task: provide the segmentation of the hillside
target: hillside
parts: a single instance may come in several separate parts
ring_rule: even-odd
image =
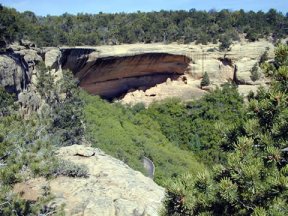
[[[109,216],[164,215],[204,215],[229,216],[288,215],[288,126],[288,70],[287,17],[273,9],[266,13],[222,10],[218,11],[170,11],[109,14],[100,13],[96,15],[84,14],[40,17],[29,11],[21,13],[0,4],[0,215],[76,215],[105,215]]]
[[[246,12],[244,10],[232,11],[225,9],[218,11],[212,10],[208,11],[198,11],[194,9],[187,8],[187,10],[174,11],[146,12],[105,14],[107,13],[91,14],[80,13],[76,15],[66,13],[60,16],[52,16],[40,17],[29,10],[19,14],[16,10],[0,6],[1,14],[0,20],[3,25],[1,28],[1,39],[7,42],[24,38],[34,41],[40,46],[56,46],[67,45],[71,46],[80,45],[108,45],[128,43],[153,43],[158,42],[169,43],[174,42],[185,43],[196,42],[202,44],[222,42],[221,48],[225,49],[234,41],[239,40],[239,34],[244,34],[247,40],[251,41],[255,41],[261,38],[270,38],[275,42],[283,37],[287,36],[288,17],[272,8],[266,13],[260,11],[256,12],[252,11]]]

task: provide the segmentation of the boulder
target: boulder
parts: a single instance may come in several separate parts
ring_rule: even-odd
[[[60,65],[61,52],[58,48],[54,48],[49,50],[45,53],[45,63],[46,67],[49,67],[57,69],[61,66]]]

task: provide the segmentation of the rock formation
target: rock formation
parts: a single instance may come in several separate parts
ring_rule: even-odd
[[[0,85],[5,88],[9,92],[18,94],[22,91],[27,88],[31,81],[32,76],[35,71],[35,66],[37,62],[42,61],[42,57],[40,56],[41,50],[35,47],[31,42],[27,41],[23,41],[20,43],[15,43],[10,46],[7,52],[0,53]]]
[[[52,61],[47,52],[44,59],[50,59],[51,63],[46,63],[47,66],[56,67],[61,67],[64,69],[70,69],[80,81],[80,86],[92,94],[96,94],[109,99],[120,98],[121,102],[133,104],[141,102],[147,105],[154,101],[162,100],[168,97],[177,97],[183,100],[198,98],[207,92],[199,89],[200,81],[205,71],[207,72],[212,84],[208,89],[213,89],[223,83],[233,80],[233,74],[235,66],[237,65],[237,76],[239,83],[252,85],[265,84],[266,80],[262,78],[257,83],[250,80],[250,70],[264,52],[268,49],[269,59],[273,58],[274,45],[265,40],[261,40],[256,42],[250,43],[244,41],[238,42],[232,45],[230,51],[224,52],[219,52],[217,44],[202,45],[190,44],[185,45],[172,43],[167,45],[159,44],[137,44],[91,47],[79,47],[73,48],[65,47],[53,50],[54,56]],[[251,89],[249,85],[247,88]]]
[[[212,85],[209,89],[215,88],[225,82],[233,80],[233,71],[237,64],[237,78],[240,84],[246,84],[253,85],[264,84],[268,81],[262,78],[256,82],[252,82],[250,78],[250,70],[264,52],[268,49],[269,59],[273,58],[274,45],[265,40],[261,40],[251,43],[241,41],[232,45],[230,51],[224,52],[219,52],[217,44],[202,45],[190,44],[185,45],[181,44],[138,44],[91,47],[79,47],[69,48],[69,47],[38,49],[31,42],[23,41],[19,44],[14,44],[10,46],[13,52],[0,55],[0,71],[1,85],[11,92],[19,93],[31,82],[37,82],[36,75],[35,64],[43,58],[47,67],[51,68],[51,72],[55,75],[55,79],[60,79],[62,74],[61,69],[70,69],[80,81],[79,85],[92,94],[96,94],[108,99],[120,98],[122,103],[129,103],[133,104],[142,102],[148,106],[151,102],[164,99],[168,97],[177,97],[183,100],[195,99],[203,95],[207,91],[199,90],[200,81],[205,71],[208,73]],[[251,89],[249,85],[247,88],[242,87],[243,93],[248,94],[245,89]]]
[[[58,152],[58,157],[62,159],[78,164],[86,165],[89,171],[89,178],[74,178],[61,176],[48,181],[44,179],[31,179],[26,182],[15,185],[14,191],[20,193],[24,199],[34,201],[41,195],[42,188],[50,187],[52,195],[56,197],[49,205],[58,206],[65,203],[64,210],[66,215],[98,216],[128,216],[145,215],[149,216],[158,215],[162,206],[162,202],[165,196],[165,192],[163,188],[155,184],[152,179],[146,177],[138,171],[135,171],[122,162],[112,157],[105,154],[98,149],[77,145],[66,147],[62,147]]]
[[[185,56],[162,53],[146,53],[134,55],[104,57],[98,56],[96,50],[79,48],[80,49],[73,49],[70,48],[66,49],[62,49],[62,69],[71,69],[80,82],[80,86],[92,94],[100,95],[105,98],[112,99],[121,95],[131,89],[136,89],[140,88],[144,90],[156,85],[156,84],[165,82],[168,77],[175,79],[186,72],[190,59]]]
[[[20,55],[18,55],[11,53],[6,53],[4,54],[0,54],[0,85],[5,88],[8,92],[13,93],[18,93],[25,89],[27,85],[28,85],[30,81],[31,75],[29,72],[28,66],[24,60],[22,59]]]

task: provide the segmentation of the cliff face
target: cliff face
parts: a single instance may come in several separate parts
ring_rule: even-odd
[[[22,91],[27,88],[31,81],[32,76],[35,71],[35,66],[37,62],[42,61],[41,54],[41,50],[34,47],[25,47],[15,43],[9,46],[9,51],[0,53],[0,86],[4,87],[8,92],[18,94]]]
[[[24,89],[25,89],[29,82],[30,82],[30,78],[31,78],[29,73],[28,66],[22,58],[18,55],[13,54],[13,53],[9,54],[5,53],[7,54],[1,54],[0,57],[0,85],[5,88],[7,92],[14,93],[18,93]]]
[[[32,74],[36,75],[35,64],[44,58],[46,66],[52,68],[50,72],[54,73],[55,79],[61,79],[62,76],[61,69],[70,69],[80,81],[79,85],[90,93],[101,96],[107,99],[112,99],[121,97],[123,103],[137,103],[142,102],[148,105],[152,102],[161,100],[170,97],[177,97],[183,100],[197,98],[206,92],[198,88],[199,87],[203,72],[207,72],[214,87],[233,79],[233,75],[234,67],[237,66],[237,76],[241,83],[248,83],[249,87],[241,85],[241,89],[245,90],[243,94],[247,94],[246,89],[250,88],[257,89],[254,85],[264,84],[267,82],[262,75],[260,80],[254,83],[250,78],[250,70],[264,52],[268,50],[269,59],[272,59],[274,47],[269,41],[261,40],[256,42],[250,43],[243,41],[232,45],[230,51],[224,52],[219,52],[217,44],[202,45],[190,44],[186,45],[180,44],[138,44],[92,47],[64,48],[45,48],[43,51],[35,47],[25,47],[18,44],[10,46],[12,52],[0,54],[0,85],[4,86],[7,90],[18,94],[30,83],[34,83],[38,80]],[[225,58],[229,60],[232,64],[226,64]]]
[[[64,48],[61,49],[62,56],[61,61],[62,68],[72,70],[77,78],[79,78],[81,87],[92,94],[99,95],[105,98],[112,99],[123,95],[121,102],[134,104],[142,102],[148,105],[154,101],[158,101],[170,97],[177,97],[183,100],[197,98],[206,92],[199,89],[200,81],[205,71],[208,73],[213,86],[213,88],[233,79],[233,75],[234,67],[237,66],[237,76],[241,83],[249,83],[249,86],[242,87],[249,90],[252,85],[256,91],[257,87],[253,85],[265,84],[267,82],[262,75],[260,80],[255,83],[251,81],[250,77],[251,73],[250,71],[254,64],[259,61],[260,56],[267,50],[270,59],[272,59],[274,47],[272,43],[264,40],[261,40],[256,42],[250,43],[243,41],[233,44],[229,51],[222,52],[218,50],[218,44],[201,45],[191,44],[186,45],[180,44],[138,44],[107,46],[94,47]],[[226,63],[226,58],[231,64]],[[248,93],[245,90],[243,94]]]
[[[166,82],[167,78],[176,79],[185,73],[189,64],[190,60],[189,58],[183,55],[177,55],[162,53],[145,53],[131,56],[99,57],[95,51],[91,49],[62,49],[62,68],[72,70],[76,77],[79,79],[81,87],[89,92],[89,93],[99,95],[105,98],[111,99],[122,95],[131,89],[140,89],[145,90],[159,83]]]

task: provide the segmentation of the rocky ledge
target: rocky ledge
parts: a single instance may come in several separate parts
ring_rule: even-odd
[[[52,202],[58,205],[64,204],[64,211],[66,215],[89,216],[101,215],[102,216],[114,216],[158,215],[162,206],[162,202],[165,196],[165,190],[150,179],[139,172],[133,170],[124,163],[112,157],[107,155],[100,150],[79,145],[60,148],[57,153],[59,158],[78,164],[87,166],[89,173],[89,178],[74,178],[61,176],[48,181],[41,178],[29,180],[26,182],[15,185],[14,191],[20,193],[24,199],[31,200],[35,200],[41,193],[42,188],[50,187],[52,195],[56,198]]]
[[[237,78],[241,92],[245,96],[251,90],[255,91],[261,85],[269,84],[259,67],[260,79],[256,82],[251,81],[251,69],[259,60],[266,50],[269,60],[273,60],[274,45],[266,40],[260,40],[252,43],[242,40],[233,44],[229,51],[219,51],[218,44],[199,45],[193,44],[138,44],[92,47],[54,47],[39,49],[35,47],[23,46],[15,44],[10,46],[11,53],[0,53],[0,85],[9,91],[18,94],[25,89],[31,83],[37,83],[37,71],[34,65],[43,59],[45,63],[57,80],[62,77],[62,69],[70,69],[79,80],[79,85],[88,92],[112,100],[117,99],[123,103],[136,104],[140,102],[148,105],[154,101],[159,101],[169,97],[175,97],[185,100],[197,99],[206,93],[205,89],[199,89],[200,82],[205,71],[209,74],[211,85],[208,89],[212,89],[234,78],[235,67],[237,70]]]

